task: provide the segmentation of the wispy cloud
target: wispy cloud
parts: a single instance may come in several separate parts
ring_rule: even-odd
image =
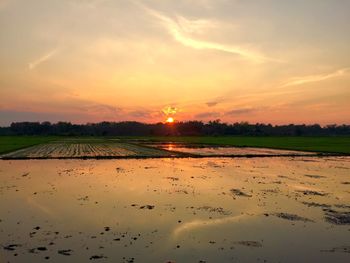
[[[226,112],[225,115],[240,115],[245,114],[252,113],[258,110],[257,108],[239,108],[241,109],[236,109]]]
[[[142,6],[146,11],[154,17],[161,21],[163,25],[173,37],[176,41],[186,46],[196,49],[207,49],[220,51],[238,55],[244,58],[254,62],[263,62],[267,60],[273,60],[275,59],[268,58],[261,54],[255,51],[244,48],[239,46],[229,45],[201,40],[196,39],[191,36],[191,32],[203,30],[203,29],[209,27],[214,26],[215,23],[209,20],[189,20],[181,16],[177,16],[175,20],[162,14],[154,10],[144,6]]]
[[[194,116],[196,119],[200,119],[200,120],[204,119],[213,118],[218,118],[222,115],[218,112],[214,112],[210,111],[212,112],[205,112],[199,113]]]
[[[206,105],[209,107],[213,107],[216,106],[221,103],[225,101],[228,98],[222,97],[218,97],[216,98],[211,100],[207,102],[206,101]]]
[[[301,85],[303,84],[315,82],[318,82],[333,78],[339,77],[349,72],[350,70],[350,68],[344,68],[334,72],[325,74],[313,75],[292,78],[282,85],[282,87],[293,86]]]
[[[219,102],[217,101],[210,101],[205,104],[209,107],[213,107],[217,105],[218,105]]]
[[[47,61],[53,57],[58,51],[58,48],[55,49],[49,52],[37,59],[32,62],[31,61],[28,65],[29,70],[32,70],[39,66],[41,64]]]

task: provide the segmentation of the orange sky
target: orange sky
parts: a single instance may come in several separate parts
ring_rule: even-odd
[[[181,0],[148,1],[76,0],[0,0],[0,125],[7,125],[14,121],[70,121],[78,123],[108,121],[134,120],[148,122],[165,121],[169,115],[176,120],[209,120],[218,119],[229,122],[246,121],[278,124],[291,123],[350,124],[350,37],[348,26],[350,14],[350,2],[338,0],[301,1]]]

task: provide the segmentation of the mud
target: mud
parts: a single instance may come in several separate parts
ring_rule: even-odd
[[[327,222],[337,225],[350,225],[350,211],[338,211],[331,209],[324,209],[325,213],[325,218]]]
[[[230,189],[230,193],[235,197],[239,196],[240,197],[252,197],[252,195],[246,193],[239,189]]]
[[[274,216],[284,219],[292,221],[296,221],[309,222],[314,222],[314,221],[304,217],[299,216],[299,215],[287,213],[276,213],[272,215],[274,215]]]

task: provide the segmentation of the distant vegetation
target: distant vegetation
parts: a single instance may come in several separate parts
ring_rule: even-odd
[[[329,136],[350,135],[350,125],[328,125],[323,127],[317,124],[311,125],[296,125],[292,124],[288,125],[252,124],[245,122],[229,124],[221,122],[218,120],[205,123],[198,121],[179,122],[170,124],[159,123],[153,124],[148,124],[137,122],[104,122],[93,124],[88,124],[80,125],[67,122],[60,122],[53,124],[49,122],[21,122],[13,123],[8,127],[0,127],[0,135],[52,135],[85,136],[224,136],[228,135],[243,136]]]

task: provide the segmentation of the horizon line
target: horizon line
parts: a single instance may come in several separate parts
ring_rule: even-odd
[[[8,126],[4,126],[0,125],[0,128],[11,128],[11,124],[26,123],[39,124],[41,125],[45,123],[50,123],[50,125],[56,125],[60,123],[64,123],[74,125],[83,125],[83,126],[100,124],[105,123],[111,123],[115,124],[122,123],[138,123],[146,125],[156,125],[161,124],[171,126],[173,125],[194,122],[199,122],[205,124],[210,124],[210,122],[216,122],[221,124],[232,125],[236,124],[259,125],[270,125],[274,127],[279,126],[288,126],[292,125],[299,126],[312,126],[317,125],[323,128],[329,126],[350,126],[350,123],[330,123],[326,124],[312,123],[309,124],[305,123],[294,123],[276,124],[260,122],[254,122],[256,123],[246,121],[226,122],[222,121],[218,119],[206,121],[198,120],[185,120],[177,121],[177,120],[172,123],[168,123],[164,121],[154,122],[145,122],[133,120],[117,121],[106,121],[94,122],[76,123],[69,121],[59,121],[55,122],[47,121],[17,121],[11,122]]]

